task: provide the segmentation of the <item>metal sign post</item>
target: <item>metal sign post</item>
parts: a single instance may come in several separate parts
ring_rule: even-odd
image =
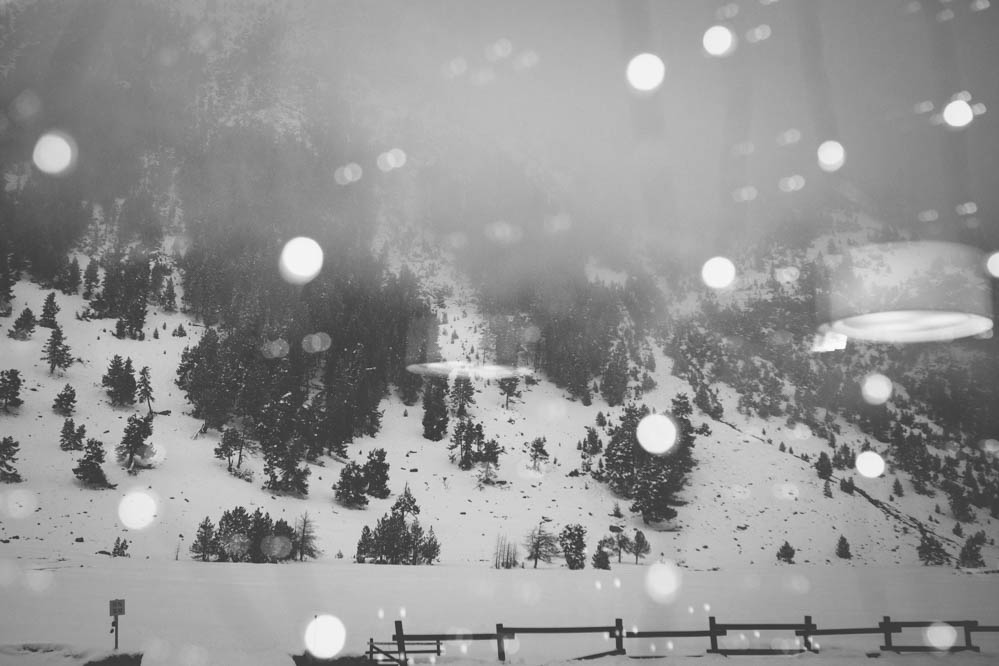
[[[113,599],[109,601],[109,613],[113,618],[111,626],[111,633],[114,633],[115,641],[114,649],[118,651],[119,643],[119,616],[125,614],[125,599]]]

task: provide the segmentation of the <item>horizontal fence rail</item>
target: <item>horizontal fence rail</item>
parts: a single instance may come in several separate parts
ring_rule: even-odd
[[[880,651],[903,652],[937,652],[942,653],[964,651],[980,652],[980,648],[972,643],[973,633],[999,633],[999,625],[981,625],[975,620],[936,620],[932,621],[894,620],[885,615],[875,627],[819,628],[812,620],[812,616],[806,615],[801,623],[718,623],[715,616],[708,616],[708,630],[691,629],[624,631],[622,618],[616,618],[613,625],[554,627],[526,627],[497,624],[495,632],[451,633],[404,633],[402,621],[395,621],[395,631],[390,642],[379,642],[369,639],[368,658],[373,661],[384,659],[405,666],[411,654],[426,654],[443,655],[442,642],[495,641],[499,661],[506,661],[505,641],[521,635],[542,634],[601,634],[615,639],[615,649],[575,659],[593,659],[605,656],[626,654],[623,640],[643,638],[709,638],[708,652],[729,656],[750,655],[790,654],[820,651],[812,643],[813,637],[843,635],[879,635],[884,638]],[[783,631],[800,638],[800,646],[796,639],[794,647],[780,648],[743,647],[739,648],[719,647],[717,638],[741,631]],[[945,647],[926,645],[895,645],[892,636],[902,633],[904,629],[927,628],[938,625],[948,625],[963,632],[963,643]],[[392,646],[394,650],[379,646]]]

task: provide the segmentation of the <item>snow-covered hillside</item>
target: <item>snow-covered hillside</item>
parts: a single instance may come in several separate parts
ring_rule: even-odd
[[[839,534],[849,539],[854,555],[851,565],[915,563],[918,533],[908,524],[881,510],[859,493],[848,496],[835,487],[831,500],[822,496],[822,483],[808,463],[778,449],[780,442],[813,459],[828,444],[797,428],[744,419],[734,409],[735,396],[721,388],[728,423],[710,422],[712,435],[698,438],[694,454],[698,461],[676,523],[647,527],[601,484],[584,475],[568,476],[581,465],[576,445],[601,409],[613,420],[618,413],[599,400],[589,407],[567,399],[562,391],[544,380],[523,387],[523,396],[506,410],[496,384],[479,378],[472,415],[505,449],[498,475],[505,485],[478,489],[474,473],[460,471],[448,458],[446,443],[422,439],[421,406],[406,407],[392,397],[385,401],[382,432],[351,445],[350,458],[361,461],[372,448],[385,448],[391,465],[389,499],[373,499],[365,510],[346,509],[334,502],[332,486],[343,464],[329,458],[313,468],[307,500],[276,496],[260,489],[262,460],[250,457],[257,478],[251,484],[232,477],[213,456],[218,434],[197,435],[201,423],[184,414],[189,408],[173,381],[181,350],[200,334],[199,326],[182,315],[150,311],[145,341],[119,340],[108,333],[108,321],[78,321],[73,315],[86,305],[81,298],[57,294],[59,317],[74,355],[85,360],[52,377],[40,356],[47,329],[39,329],[24,343],[2,336],[4,368],[17,368],[25,379],[24,406],[1,416],[4,431],[22,444],[17,467],[26,482],[1,488],[0,554],[40,562],[73,559],[109,549],[117,536],[130,540],[132,557],[155,560],[185,559],[198,522],[235,506],[258,507],[289,522],[306,511],[314,518],[326,560],[340,552],[350,560],[362,526],[374,524],[408,483],[422,509],[421,522],[434,528],[442,544],[441,562],[489,567],[497,536],[517,542],[542,521],[557,529],[574,521],[585,525],[590,548],[615,525],[642,529],[649,538],[653,560],[660,555],[697,569],[748,565],[779,566],[774,553],[785,539],[798,549],[797,562],[843,563],[833,555]],[[104,466],[117,489],[100,491],[80,487],[71,472],[80,454],[58,450],[62,420],[50,410],[55,395],[67,382],[78,390],[76,423],[104,442],[110,453],[120,440],[127,416],[136,410],[110,407],[100,380],[113,353],[131,357],[136,368],[151,367],[156,411],[171,411],[155,417],[152,441],[158,451],[158,464],[131,477],[111,460]],[[469,294],[452,275],[454,287],[446,301],[447,324],[441,326],[441,348],[445,361],[476,361],[483,323]],[[926,522],[938,500],[909,493],[888,503],[893,478],[868,479],[855,475],[859,490],[934,529],[948,543],[949,528]],[[146,529],[127,529],[118,517],[120,500],[133,491],[148,494],[156,501],[156,517]],[[651,407],[666,411],[671,397],[690,388],[669,373],[670,360],[659,355],[656,388],[642,398]],[[24,281],[17,285],[15,307],[40,310],[46,292]],[[525,447],[535,437],[546,437],[551,460],[534,470]],[[844,423],[839,442],[859,447],[864,437]],[[996,535],[991,519],[968,527]],[[183,339],[169,334],[182,322],[191,334]],[[617,500],[625,510],[624,520],[609,516]],[[996,566],[996,550],[985,546],[987,565]],[[160,339],[152,338],[152,326],[159,327]]]

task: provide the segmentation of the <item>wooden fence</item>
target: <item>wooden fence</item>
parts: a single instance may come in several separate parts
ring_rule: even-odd
[[[413,654],[443,655],[442,642],[495,641],[499,661],[506,662],[505,640],[528,634],[574,634],[597,633],[615,639],[615,649],[575,659],[591,659],[612,655],[626,655],[624,639],[653,638],[709,638],[709,652],[728,656],[790,654],[804,652],[819,652],[812,639],[818,636],[871,634],[884,637],[880,651],[907,652],[936,652],[981,651],[972,641],[974,633],[999,632],[999,625],[981,625],[975,620],[911,621],[893,621],[888,615],[874,628],[820,628],[812,621],[812,616],[806,615],[802,623],[719,623],[714,616],[710,616],[707,630],[678,630],[624,631],[622,618],[617,618],[612,625],[572,627],[528,627],[508,626],[498,623],[494,632],[478,633],[425,634],[405,633],[402,621],[395,621],[395,631],[390,642],[379,642],[369,639],[367,655],[371,661],[389,661],[405,666]],[[719,648],[718,638],[738,631],[785,631],[796,637],[792,648]],[[927,628],[935,625],[946,625],[963,631],[963,643],[941,648],[930,645],[895,645],[892,637],[908,628]]]

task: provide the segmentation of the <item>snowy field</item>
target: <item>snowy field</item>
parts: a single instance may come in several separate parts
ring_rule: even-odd
[[[675,596],[657,602],[646,588],[652,565],[624,567],[609,572],[529,569],[505,571],[458,565],[418,569],[333,562],[280,565],[215,564],[94,558],[35,568],[6,564],[0,571],[4,602],[0,610],[0,664],[73,664],[110,650],[108,599],[125,598],[127,614],[121,619],[121,651],[144,653],[143,664],[291,664],[290,655],[304,651],[306,626],[319,613],[338,617],[347,629],[342,654],[362,654],[368,639],[390,641],[394,620],[402,620],[407,633],[491,632],[499,621],[508,626],[610,626],[620,616],[626,629],[707,629],[709,614],[722,622],[800,622],[807,613],[819,627],[875,627],[884,614],[896,620],[974,620],[999,625],[999,576],[961,573],[949,568],[792,566],[779,569],[748,568],[715,572],[680,570]],[[613,642],[598,634],[559,636],[525,635],[507,642],[508,662],[537,664],[564,660],[613,649]],[[821,654],[797,656],[818,664],[849,663],[879,649],[880,635],[817,638]],[[706,655],[707,638],[674,639],[671,650],[665,639],[627,639],[628,655],[699,656],[702,663],[725,659]],[[443,661],[496,662],[495,642],[448,643]],[[999,634],[978,634],[974,642],[982,647],[981,655],[962,654],[946,657],[955,664],[995,664],[999,658]],[[758,638],[747,632],[721,639],[721,647],[766,647],[791,635],[766,631]],[[910,664],[940,663],[941,655],[883,655],[882,662]],[[25,644],[63,645],[70,649],[31,655],[17,652]],[[919,629],[894,636],[896,644],[921,644],[925,639]],[[740,663],[769,663],[775,658],[740,658]],[[625,658],[606,658],[599,663],[624,663]]]

